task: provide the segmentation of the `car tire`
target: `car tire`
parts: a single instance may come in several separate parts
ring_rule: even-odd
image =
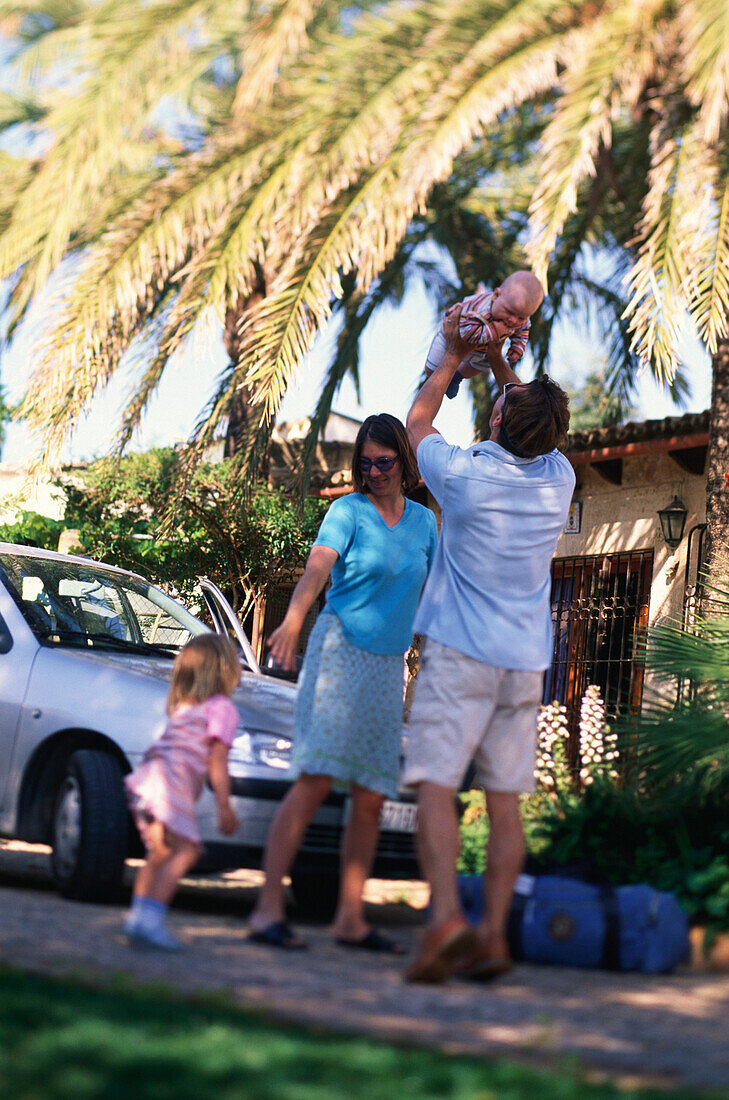
[[[121,894],[127,845],[128,817],[121,766],[115,757],[105,751],[82,749],[69,755],[63,778],[59,786],[53,812],[51,868],[55,883],[63,895],[76,900],[101,902],[118,900]]]
[[[337,871],[325,872],[298,872],[294,869],[291,874],[291,888],[297,909],[303,916],[318,920],[329,921],[333,918],[337,903],[339,890],[339,875]]]

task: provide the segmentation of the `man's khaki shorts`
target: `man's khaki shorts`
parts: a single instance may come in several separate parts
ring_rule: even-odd
[[[476,660],[429,638],[424,644],[409,722],[409,734],[403,782],[410,786],[425,780],[449,788],[459,789],[470,760],[475,762],[477,783],[490,792],[532,792],[534,787],[538,707],[542,700],[543,672],[502,669]]]

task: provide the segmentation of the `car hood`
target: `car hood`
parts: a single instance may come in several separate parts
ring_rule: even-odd
[[[128,754],[143,752],[164,724],[173,661],[162,657],[59,647],[41,647],[34,663],[26,702],[29,707],[41,709],[56,728],[81,728],[92,729],[111,737]],[[293,733],[293,714],[297,687],[292,683],[254,674],[244,670],[233,700],[241,715],[241,725],[249,729],[259,729],[290,737]]]

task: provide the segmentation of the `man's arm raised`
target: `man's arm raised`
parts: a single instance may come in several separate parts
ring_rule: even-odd
[[[414,451],[425,436],[438,432],[433,426],[433,421],[439,411],[449,384],[461,361],[473,351],[473,347],[459,335],[459,319],[462,306],[459,302],[448,311],[444,327],[444,333],[446,341],[446,351],[439,364],[428,378],[419,391],[407,416],[406,429]]]
[[[485,354],[495,380],[500,390],[508,383],[519,383],[521,381],[502,354],[502,341],[494,341],[484,345],[485,350]]]

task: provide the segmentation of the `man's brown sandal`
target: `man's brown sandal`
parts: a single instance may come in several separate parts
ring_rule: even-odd
[[[452,917],[426,933],[417,956],[405,973],[405,981],[440,984],[453,974],[460,961],[473,955],[479,947],[479,939],[474,929],[461,917]]]
[[[483,941],[479,940],[477,947],[472,953],[460,959],[455,969],[455,973],[459,977],[474,981],[487,982],[511,970],[513,965],[511,958],[507,955],[495,955],[488,949]]]

